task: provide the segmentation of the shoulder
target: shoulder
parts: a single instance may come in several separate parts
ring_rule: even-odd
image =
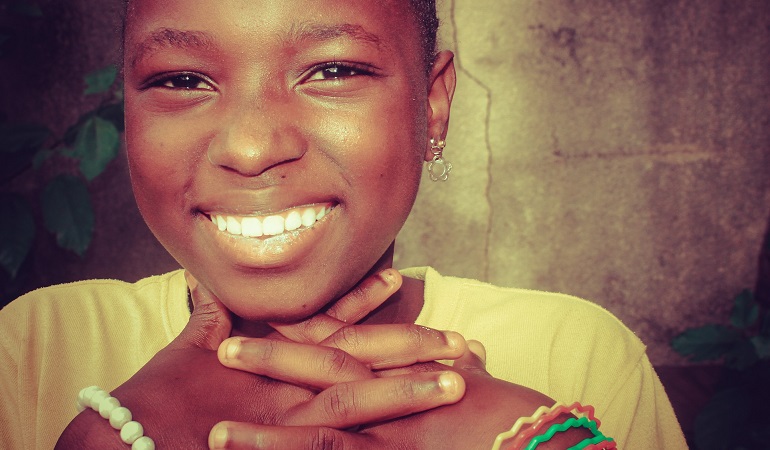
[[[37,289],[18,298],[0,310],[0,323],[3,329],[3,337],[7,339],[18,339],[30,333],[52,335],[55,330],[64,329],[72,330],[87,324],[91,325],[106,322],[115,318],[127,318],[131,316],[141,316],[146,317],[157,316],[158,308],[167,309],[168,298],[181,296],[186,286],[183,274],[180,270],[161,275],[149,277],[133,283],[106,279],[81,281]]]
[[[627,344],[644,350],[641,341],[613,314],[598,304],[566,294],[509,287],[502,287],[475,280],[441,275],[431,268],[404,270],[405,276],[415,276],[425,281],[425,313],[436,316],[445,316],[446,320],[455,324],[467,323],[470,327],[475,322],[479,329],[499,328],[507,330],[516,327],[538,336],[546,334],[567,339],[577,336],[584,340],[591,335],[622,337]]]
[[[23,295],[9,304],[0,312],[4,315],[10,315],[34,311],[42,311],[49,309],[70,308],[90,304],[117,302],[121,300],[132,299],[156,298],[160,295],[166,295],[184,279],[182,271],[178,270],[166,274],[148,277],[133,283],[109,279],[102,279],[86,280],[40,288]]]
[[[586,388],[589,379],[600,373],[612,373],[619,377],[630,374],[645,357],[646,347],[617,317],[599,305],[570,295],[493,285],[475,280],[443,276],[429,268],[403,271],[407,275],[425,279],[425,306],[418,320],[421,324],[434,328],[456,330],[469,339],[480,340],[487,347],[489,372],[498,377],[521,384],[569,401],[578,397],[576,392]]]

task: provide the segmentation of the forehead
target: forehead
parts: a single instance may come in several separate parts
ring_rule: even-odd
[[[181,47],[210,45],[213,37],[231,38],[242,43],[245,50],[250,44],[281,44],[297,42],[306,39],[327,40],[344,37],[394,51],[419,53],[420,34],[414,14],[408,0],[228,0],[212,2],[208,0],[130,0],[126,19],[126,58],[135,60],[148,50],[158,46],[171,45]]]

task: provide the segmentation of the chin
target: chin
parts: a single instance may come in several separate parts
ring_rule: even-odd
[[[285,323],[301,321],[313,315],[324,308],[331,300],[339,296],[332,286],[317,286],[309,287],[308,283],[289,281],[267,280],[261,279],[256,286],[246,286],[250,283],[232,283],[227,286],[210,286],[217,297],[233,314],[244,320],[251,322],[276,322]]]

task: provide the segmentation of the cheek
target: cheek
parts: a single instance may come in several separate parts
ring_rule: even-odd
[[[196,160],[195,152],[197,136],[186,127],[180,127],[172,123],[132,112],[131,108],[127,107],[126,114],[126,146],[132,185],[138,206],[143,216],[153,231],[160,231],[161,225],[175,221],[174,215],[185,208],[185,189],[190,184]]]

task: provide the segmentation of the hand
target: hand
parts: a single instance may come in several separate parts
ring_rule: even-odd
[[[531,415],[539,406],[554,404],[553,400],[538,392],[491,377],[485,370],[485,351],[482,345],[475,341],[469,341],[466,352],[454,362],[453,369],[463,377],[466,387],[464,399],[452,405],[444,406],[395,420],[386,421],[362,428],[358,431],[342,430],[329,426],[275,426],[230,422],[219,423],[212,432],[209,443],[211,449],[295,449],[316,448],[335,449],[408,448],[489,449],[497,435],[509,429],[519,417]],[[538,447],[545,449],[563,449],[575,444],[589,436],[581,429],[555,435],[552,440]],[[437,362],[380,372],[383,377],[400,376],[411,370],[420,372],[436,370]],[[282,378],[277,370],[273,375]]]
[[[215,351],[221,341],[230,335],[232,321],[229,313],[217,299],[190,277],[188,281],[195,306],[191,319],[181,334],[129,380],[113,392],[144,426],[146,434],[154,438],[159,446],[171,448],[205,447],[208,432],[215,423],[224,419],[261,423],[280,423],[289,409],[299,404],[306,404],[322,386],[314,386],[314,391],[223,367],[217,360]],[[320,314],[299,324],[281,327],[283,332],[301,334],[313,339],[323,339],[327,333],[345,325],[344,320],[358,320],[375,308],[397,289],[401,278],[387,284],[373,277],[364,281],[359,288],[339,301],[325,314]],[[124,448],[115,431],[110,428],[106,421],[91,411],[86,411],[72,421],[60,438],[57,448]],[[425,391],[424,397],[433,397],[426,408],[447,402],[438,394]],[[290,416],[296,418],[303,416],[298,409]],[[304,407],[308,413],[321,414],[310,407]],[[397,396],[390,399],[391,403],[400,403]],[[429,376],[422,376],[422,381],[428,382]],[[337,384],[330,377],[329,384]],[[310,366],[311,371],[319,370]],[[351,361],[348,366],[356,366]]]

